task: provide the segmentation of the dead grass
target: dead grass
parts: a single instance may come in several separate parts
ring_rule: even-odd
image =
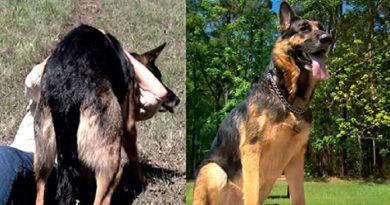
[[[59,39],[61,35],[79,22],[89,22],[91,25],[105,29],[117,37],[128,50],[142,53],[159,45],[164,42],[168,43],[157,63],[163,74],[163,81],[181,98],[181,103],[175,114],[166,113],[157,115],[154,119],[140,123],[138,127],[138,145],[143,163],[147,165],[146,173],[148,181],[148,185],[132,204],[185,204],[185,198],[185,42],[185,2],[172,0],[129,1],[125,0],[104,0],[98,4],[98,9],[94,10],[93,1],[89,0],[86,4],[74,3],[67,1],[54,1],[36,0],[33,5],[21,0],[15,3],[0,1],[0,23],[3,27],[4,32],[0,32],[0,144],[7,144],[11,141],[24,114],[27,103],[23,93],[24,78],[33,65],[43,59]],[[82,12],[93,13],[93,17],[81,14]],[[72,14],[75,4],[77,15]],[[86,9],[77,9],[83,4]]]
[[[121,0],[116,2],[106,1],[102,1],[103,14],[95,20],[96,26],[100,27],[108,31],[113,31],[113,34],[118,37],[127,49],[141,53],[156,47],[164,42],[168,43],[157,63],[163,74],[163,81],[179,96],[182,101],[176,113],[172,115],[168,113],[159,114],[153,119],[142,123],[138,126],[139,130],[138,146],[140,150],[142,161],[155,168],[162,168],[166,171],[158,172],[146,172],[149,183],[145,191],[140,194],[133,204],[185,204],[185,2],[172,0],[158,1],[133,1]]]
[[[32,3],[29,1],[0,1],[0,24],[2,27],[0,34],[0,144],[7,144],[11,142],[19,124],[25,112],[27,104],[27,100],[24,95],[24,79],[34,64],[38,62],[44,58],[54,43],[58,41],[58,35],[61,30],[61,23],[70,15],[73,8],[73,3],[68,1],[52,0],[54,1],[37,0]]]

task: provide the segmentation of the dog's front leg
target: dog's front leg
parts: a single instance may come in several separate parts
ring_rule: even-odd
[[[122,147],[123,147],[128,160],[128,163],[132,166],[136,166],[138,178],[141,183],[141,184],[146,185],[147,183],[146,179],[141,166],[140,166],[138,158],[138,152],[136,143],[137,139],[137,134],[136,127],[135,125],[129,130],[125,130],[124,133],[124,137],[122,141]]]
[[[288,164],[285,170],[286,178],[288,183],[291,196],[292,205],[304,205],[305,203],[304,186],[303,182],[304,180],[304,155],[305,151],[303,148],[303,150],[296,154],[291,160]]]
[[[124,136],[122,140],[122,147],[123,147],[125,151],[127,156],[130,163],[138,163],[138,152],[136,144],[137,138],[137,134],[136,127],[134,124],[134,126],[129,129],[131,130],[124,130]]]
[[[243,181],[243,189],[244,205],[259,205],[260,201],[259,202],[260,192],[260,171],[259,167],[260,163],[260,147],[259,143],[252,144],[248,142],[240,146],[241,158],[242,167]]]
[[[138,153],[136,144],[137,140],[137,136],[136,123],[135,119],[136,119],[136,108],[134,93],[132,86],[129,90],[128,96],[126,98],[124,102],[121,106],[123,119],[124,119],[124,133],[122,141],[122,147],[123,147],[126,154],[129,162],[132,163],[138,163]]]

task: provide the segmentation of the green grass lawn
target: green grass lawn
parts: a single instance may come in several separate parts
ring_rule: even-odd
[[[306,204],[313,205],[386,205],[390,204],[390,183],[385,183],[381,184],[365,182],[356,180],[350,181],[334,179],[327,182],[319,182],[311,181],[305,182]],[[272,195],[282,195],[286,194],[286,182],[276,182],[272,191]],[[186,197],[186,204],[188,205],[192,203],[192,198],[193,182],[191,181],[187,183]],[[265,203],[265,205],[276,204],[285,205],[289,205],[290,203],[288,199],[268,199]]]

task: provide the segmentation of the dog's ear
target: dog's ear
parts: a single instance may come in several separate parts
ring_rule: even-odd
[[[163,50],[166,45],[166,43],[163,43],[163,44],[156,48],[147,52],[143,53],[142,56],[146,58],[149,62],[151,62],[155,61],[160,54],[162,50]]]
[[[282,32],[288,29],[292,20],[296,17],[296,15],[294,11],[288,3],[284,2],[282,2],[280,6],[279,15],[279,30]]]

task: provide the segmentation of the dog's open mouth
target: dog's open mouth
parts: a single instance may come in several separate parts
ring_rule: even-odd
[[[318,80],[325,80],[329,78],[329,74],[326,68],[325,62],[326,60],[326,50],[321,50],[314,53],[310,53],[310,54],[302,52],[301,56],[300,56],[302,60],[304,63],[304,68],[312,72],[313,77]]]
[[[174,113],[174,109],[168,106],[166,106],[162,105],[159,110],[159,112],[167,112],[167,111],[171,113]]]

